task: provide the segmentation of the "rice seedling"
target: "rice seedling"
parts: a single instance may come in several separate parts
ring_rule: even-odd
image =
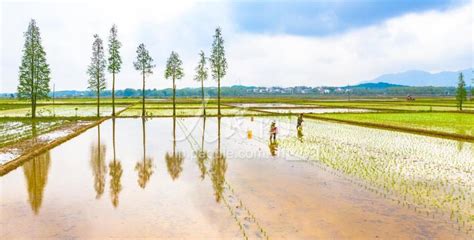
[[[346,175],[352,176],[366,184],[366,188],[370,188],[380,195],[393,196],[403,205],[418,210],[425,209],[447,215],[462,228],[468,231],[474,226],[473,208],[474,200],[474,144],[397,132],[379,130],[354,126],[307,120],[305,124],[304,141],[302,142],[293,136],[287,135],[282,137],[280,141],[280,147],[294,154],[310,161],[315,161]],[[464,145],[460,148],[460,143]]]
[[[48,132],[57,128],[70,121],[58,119],[59,120],[47,120],[43,121],[37,120],[34,125],[31,120],[0,120],[0,148],[14,142],[31,137],[34,134],[42,134]]]

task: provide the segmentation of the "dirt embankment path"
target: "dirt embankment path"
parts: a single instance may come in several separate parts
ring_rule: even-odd
[[[91,120],[85,121],[81,120],[68,123],[54,130],[17,143],[0,148],[0,156],[3,158],[4,164],[0,165],[0,176],[2,176],[21,165],[27,160],[59,145],[93,127],[96,126],[109,118],[102,118],[95,121]]]
[[[79,135],[87,130],[100,124],[104,121],[113,118],[110,116],[87,120],[79,120],[65,124],[62,126],[54,130],[4,147],[0,148],[0,158],[4,164],[0,164],[0,176],[2,176],[22,165],[26,161],[71,139]],[[125,108],[117,112],[115,116],[119,116],[124,111],[131,107],[133,105],[130,105]]]

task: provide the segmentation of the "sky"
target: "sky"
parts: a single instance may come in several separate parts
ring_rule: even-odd
[[[122,43],[121,53],[123,62],[121,72],[117,75],[116,89],[141,88],[141,76],[133,67],[137,46],[143,42],[156,62],[154,73],[147,78],[147,88],[164,89],[172,86],[171,80],[164,79],[164,68],[171,51],[176,51],[183,60],[185,75],[177,84],[178,88],[200,86],[193,79],[199,58],[198,54],[201,49],[209,56],[215,29],[219,25],[223,30],[224,44],[229,68],[222,82],[223,86],[237,85],[268,86],[343,86],[373,79],[382,74],[401,72],[414,69],[432,72],[447,71],[456,71],[474,66],[474,15],[473,0],[397,0],[267,1],[121,1],[64,0],[10,1],[0,0],[0,78],[0,92],[15,92],[18,82],[18,73],[24,41],[23,35],[31,19],[35,19],[40,29],[43,44],[51,70],[52,83],[57,90],[86,90],[88,77],[86,73],[92,53],[93,34],[98,34],[106,43],[112,23],[117,25],[119,38]],[[107,73],[107,89],[111,88],[111,74]],[[205,86],[217,86],[216,81],[209,79]]]

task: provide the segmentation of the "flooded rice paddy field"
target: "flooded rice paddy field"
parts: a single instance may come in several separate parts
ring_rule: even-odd
[[[13,142],[26,138],[30,137],[34,134],[41,134],[47,132],[60,126],[68,122],[67,120],[60,120],[36,121],[26,120],[8,120],[0,121],[0,132],[2,133],[0,136],[0,147],[2,147]]]
[[[216,239],[280,239],[284,238],[301,239],[327,238],[336,239],[352,238],[361,239],[387,238],[410,239],[469,239],[473,232],[457,230],[458,225],[444,216],[417,211],[365,188],[355,178],[371,182],[342,168],[337,172],[326,169],[327,160],[311,159],[316,156],[300,150],[307,143],[316,144],[322,153],[319,157],[334,155],[340,163],[340,150],[353,162],[352,154],[364,150],[370,153],[368,157],[377,157],[376,152],[391,152],[396,161],[410,153],[410,148],[396,156],[397,144],[401,141],[400,148],[407,145],[405,133],[398,137],[387,131],[306,120],[303,135],[297,133],[294,124],[295,118],[186,118],[122,119],[109,120],[31,160],[0,178],[0,233],[3,239],[22,238],[161,238]],[[432,153],[421,151],[411,162],[428,164],[433,157],[441,172],[452,173],[458,165],[440,163],[437,159],[453,153],[452,160],[467,161],[463,156],[474,153],[471,144],[419,136],[410,139],[412,144],[423,150],[431,144],[440,149]],[[455,177],[446,183],[456,191],[465,191],[465,198],[472,198],[472,182],[464,178],[472,169],[460,168]],[[268,126],[273,119],[280,128],[278,143],[268,144]],[[344,134],[336,148],[331,150],[321,141],[325,140],[334,145],[336,136]],[[360,142],[353,140],[356,130],[362,131]],[[453,187],[458,180],[462,189]],[[379,145],[377,140],[380,135],[383,139]]]
[[[297,104],[283,103],[233,103],[228,105],[231,106],[243,108],[291,108],[304,107],[304,105]]]
[[[221,108],[221,114],[226,115],[238,116],[247,115],[263,115],[264,113],[257,112],[249,110],[237,108]],[[146,116],[173,117],[173,109],[153,108],[146,108]],[[199,116],[203,115],[203,109],[199,108],[176,108],[176,116]],[[138,117],[142,115],[142,108],[130,108],[120,113],[120,116],[127,117]],[[217,115],[219,109],[212,108],[208,108],[210,109],[206,109],[206,115]]]
[[[362,109],[341,108],[311,108],[307,109],[267,109],[261,110],[265,112],[278,113],[297,114],[301,113],[306,114],[314,114],[333,113],[359,113],[374,112],[378,112],[374,110]]]
[[[96,116],[97,112],[97,105],[48,105],[46,106],[39,106],[37,110],[37,117],[51,117],[55,116],[68,117],[87,117]],[[24,107],[26,108],[12,109],[4,110],[0,111],[0,117],[24,117],[31,116],[31,107]],[[110,116],[112,112],[112,106],[106,105],[108,106],[100,106],[100,116]],[[117,105],[114,109],[118,112],[125,109],[126,105]]]

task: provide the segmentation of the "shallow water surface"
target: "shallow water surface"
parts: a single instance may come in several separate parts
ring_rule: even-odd
[[[280,238],[304,239],[325,238],[402,238],[406,239],[425,238],[468,238],[450,224],[405,208],[352,184],[347,178],[334,175],[319,167],[285,153],[274,144],[267,144],[267,121],[259,121],[249,118],[157,118],[153,119],[123,119],[109,120],[71,140],[35,158],[0,178],[0,232],[2,239],[21,238],[173,238],[206,239],[238,239],[247,237],[251,239]]]
[[[374,110],[365,109],[345,108],[306,108],[300,109],[294,108],[296,109],[264,109],[263,111],[267,112],[278,113],[296,113],[313,114],[334,113],[354,113],[373,112],[377,112]]]

